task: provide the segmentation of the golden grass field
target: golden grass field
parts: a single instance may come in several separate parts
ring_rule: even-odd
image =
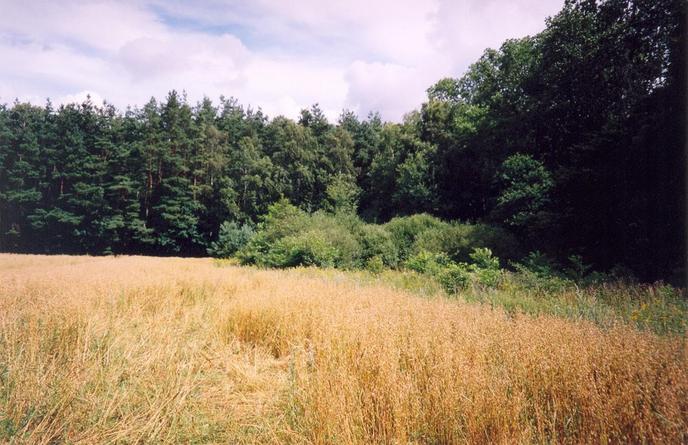
[[[219,267],[210,259],[110,257],[27,256],[0,254],[0,443],[222,443],[403,444],[498,443],[685,443],[688,439],[688,353],[685,335],[659,336],[620,324],[604,330],[589,322],[511,315],[497,309],[436,297],[421,298],[380,284],[364,284],[343,273],[321,276],[300,270],[268,271],[236,267]]]

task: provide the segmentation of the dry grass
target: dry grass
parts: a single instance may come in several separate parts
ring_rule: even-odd
[[[622,325],[603,330],[588,322],[573,322],[551,317],[510,316],[499,310],[441,299],[421,299],[384,286],[306,276],[298,271],[261,271],[236,267],[218,268],[209,260],[195,259],[51,257],[0,255],[0,440],[27,443],[429,443],[634,442],[677,443],[688,441],[688,354],[685,336],[660,337]]]

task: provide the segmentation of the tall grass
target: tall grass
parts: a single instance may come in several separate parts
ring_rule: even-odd
[[[677,443],[688,440],[688,359],[685,335],[661,336],[620,323],[603,329],[591,322],[511,314],[501,309],[438,298],[418,298],[389,286],[294,271],[263,271],[234,267],[218,268],[206,259],[43,257],[0,255],[0,441],[31,443],[429,443],[634,442]]]
[[[525,314],[533,316],[552,315],[571,320],[588,320],[603,328],[619,324],[625,324],[660,334],[685,336],[688,331],[688,301],[684,290],[660,283],[652,284],[633,284],[618,282],[578,285],[572,281],[565,281],[554,278],[534,278],[522,272],[514,273],[502,270],[496,286],[487,286],[474,282],[455,293],[446,294],[440,282],[431,275],[417,273],[410,270],[385,269],[377,273],[362,270],[340,271],[335,269],[303,268],[293,272],[306,276],[331,281],[349,281],[387,286],[416,295],[427,297],[444,297],[470,303],[477,303],[504,310],[508,315]],[[236,260],[215,260],[215,264],[220,267],[236,265]]]

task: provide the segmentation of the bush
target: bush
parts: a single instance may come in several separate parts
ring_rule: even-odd
[[[280,254],[271,251],[279,240],[286,237],[295,235],[307,227],[308,214],[289,203],[285,198],[269,206],[268,212],[259,223],[255,234],[244,247],[237,252],[237,256],[242,264],[253,264],[263,266],[269,266],[274,263],[283,262],[278,258],[270,258]]]
[[[247,244],[236,252],[236,256],[239,260],[240,264],[247,265],[267,265],[264,260],[269,250],[270,243],[268,242],[264,233],[258,232]]]
[[[226,221],[221,224],[218,235],[218,240],[211,243],[211,245],[207,250],[208,254],[214,257],[221,258],[229,258],[248,243],[255,233],[252,227],[246,223],[240,226],[235,222]]]
[[[538,251],[534,251],[529,253],[521,262],[512,264],[516,272],[513,277],[519,285],[529,291],[534,291],[541,294],[551,294],[564,291],[567,288],[573,286],[573,282],[563,277],[558,271],[558,266],[552,259]]]
[[[402,263],[406,269],[434,277],[450,294],[466,286],[471,280],[486,286],[497,286],[501,277],[499,260],[485,244],[489,245],[501,239],[510,240],[509,236],[497,229],[486,226],[461,224],[449,224],[426,214],[395,218],[383,226],[363,223],[356,215],[349,213],[334,214],[323,212],[307,214],[284,200],[272,205],[258,226],[256,233],[236,254],[242,263],[273,267],[315,266],[345,268],[364,268],[377,274],[387,267],[395,267]],[[223,237],[232,248],[241,242],[237,226],[228,224],[223,229]],[[474,264],[469,265],[455,260],[464,256]],[[423,244],[430,246],[435,250],[418,248]]]
[[[281,238],[299,233],[306,227],[309,215],[300,209],[289,203],[287,199],[283,199],[270,206],[266,215],[263,216],[259,228],[264,235],[266,241],[275,241]]]
[[[484,270],[500,270],[500,265],[498,257],[493,256],[492,251],[488,248],[475,248],[471,254],[470,253],[470,258],[473,262],[472,266],[477,270],[483,269]]]
[[[550,277],[558,275],[557,270],[557,264],[548,256],[538,251],[532,251],[520,263],[520,269],[525,269],[541,277]]]
[[[492,255],[491,249],[479,248],[470,253],[471,265],[461,262],[454,262],[443,252],[437,253],[422,251],[414,255],[404,263],[405,267],[416,272],[434,276],[449,295],[465,288],[472,280],[484,286],[494,287],[498,285],[502,277],[502,271],[499,266],[499,259]]]
[[[445,253],[436,253],[425,251],[421,251],[408,259],[404,264],[405,267],[416,272],[424,274],[436,275],[445,267],[453,263]]]
[[[492,255],[490,248],[476,248],[470,255],[470,257],[473,262],[468,268],[474,273],[477,280],[480,284],[491,287],[495,287],[498,285],[502,275],[502,271],[500,267],[499,259]]]
[[[413,251],[418,252],[424,250],[437,253],[442,252],[448,255],[454,262],[469,262],[471,252],[476,248],[488,248],[495,253],[497,257],[507,260],[519,258],[521,250],[518,241],[512,234],[501,228],[481,224],[447,223],[424,231],[418,236],[413,245]]]
[[[313,230],[279,240],[269,252],[266,259],[270,262],[269,266],[276,267],[313,266],[326,267],[333,267],[339,254],[338,250],[333,245],[325,232],[317,230]]]
[[[337,253],[334,266],[346,269],[361,267],[363,264],[360,258],[362,248],[360,243],[355,234],[362,223],[357,216],[350,214],[342,214],[334,215],[323,212],[317,212],[309,216],[305,226],[301,230],[316,231],[320,232],[329,243],[336,247]]]
[[[272,205],[258,227],[256,235],[236,254],[243,264],[253,264],[269,267],[291,267],[301,265],[314,265],[328,267],[350,268],[363,266],[360,257],[361,247],[354,233],[362,223],[355,215],[335,215],[319,212],[308,214],[292,205],[284,199]]]
[[[412,253],[412,248],[417,238],[423,233],[431,229],[445,228],[449,224],[437,218],[427,214],[417,214],[412,216],[400,217],[395,217],[383,226],[391,235],[391,238],[399,253],[400,260],[406,260]]]
[[[465,263],[453,263],[442,268],[436,276],[445,291],[449,294],[454,294],[467,287],[470,281],[471,277],[467,267],[466,267]]]
[[[385,268],[385,264],[380,256],[374,256],[367,259],[365,265],[365,269],[375,274],[382,273]]]
[[[370,224],[360,225],[358,232],[358,240],[360,247],[360,258],[364,264],[369,260],[373,258],[379,258],[382,262],[384,266],[391,267],[396,267],[399,263],[399,253],[397,247],[393,241],[391,234],[380,226]]]

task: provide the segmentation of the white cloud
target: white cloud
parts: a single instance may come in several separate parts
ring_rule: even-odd
[[[0,60],[4,61],[0,67],[0,78],[5,85],[11,85],[6,94],[13,94],[20,98],[34,95],[55,97],[56,95],[81,91],[85,89],[98,90],[107,86],[113,74],[107,60],[82,54],[70,47],[59,44],[48,45],[40,42],[36,42],[16,44],[7,44],[6,40],[0,39]],[[2,100],[9,99],[3,96]]]
[[[59,1],[41,0],[22,1],[2,0],[0,4],[0,30],[16,34],[35,40],[47,42],[63,41],[82,48],[92,48],[98,50],[115,51],[128,41],[137,38],[155,36],[167,33],[167,29],[153,13],[133,3],[126,3],[114,1],[98,1],[64,0]]]
[[[204,0],[191,3],[179,0],[111,1],[67,0],[61,2],[0,0],[0,102],[11,102],[15,97],[42,104],[47,96],[58,102],[83,99],[87,92],[94,98],[104,98],[121,108],[145,103],[151,96],[162,97],[171,89],[185,90],[192,102],[203,97],[235,96],[244,104],[262,108],[270,115],[282,114],[296,118],[300,109],[317,102],[332,120],[347,106],[364,115],[371,110],[379,110],[386,119],[396,120],[422,103],[426,88],[442,76],[457,76],[489,46],[498,46],[504,39],[535,33],[544,27],[544,18],[558,11],[563,0],[360,0],[325,2],[318,0],[259,0],[249,3],[236,0]]]
[[[347,72],[347,79],[350,88],[347,98],[347,106],[364,116],[373,111],[378,111],[387,119],[398,121],[407,113],[419,105],[425,97],[424,88],[429,81],[419,69],[396,64],[388,64],[376,62],[368,63],[361,61],[356,61],[349,68]]]
[[[433,22],[435,22],[432,39],[436,41],[443,54],[449,54],[454,72],[462,72],[481,55],[486,47],[497,48],[507,39],[533,35],[544,28],[544,19],[557,13],[563,5],[563,0],[518,0],[512,1],[490,0],[441,0]]]
[[[260,105],[262,109],[271,115],[278,114],[295,117],[300,109],[304,108],[318,102],[328,118],[333,119],[339,114],[347,92],[347,85],[343,75],[343,70],[338,67],[323,66],[311,61],[303,60],[277,59],[258,56],[245,68],[246,83],[243,92],[247,99],[254,105]]]
[[[92,91],[85,90],[79,92],[75,94],[70,94],[63,96],[57,98],[54,102],[55,105],[64,104],[76,103],[78,104],[83,103],[89,100],[94,104],[100,105],[104,102],[104,98],[97,93]]]

